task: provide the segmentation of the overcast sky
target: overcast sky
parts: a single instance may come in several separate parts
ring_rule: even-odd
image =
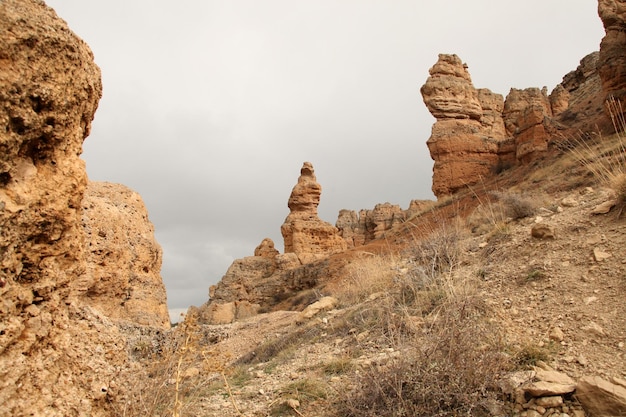
[[[373,208],[376,203],[390,202],[407,208],[411,199],[430,199],[432,164],[426,145],[434,119],[424,106],[419,91],[439,53],[456,53],[467,63],[475,86],[506,95],[510,88],[553,87],[589,53],[596,50],[604,33],[593,0],[180,0],[46,0],[90,46],[102,71],[104,92],[83,154],[91,180],[123,183],[142,194],[164,253],[162,273],[171,310],[204,303],[208,298],[208,287],[220,279],[234,259],[250,255],[265,236],[273,239],[281,253],[283,249],[280,227],[288,213],[287,200],[304,161],[312,161],[323,189],[319,217],[334,224],[340,209]]]

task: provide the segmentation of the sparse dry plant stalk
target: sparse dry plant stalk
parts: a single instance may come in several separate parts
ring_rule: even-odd
[[[564,145],[572,154],[603,186],[613,190],[617,216],[621,216],[626,208],[626,143],[624,139],[626,128],[626,121],[621,102],[613,98],[609,98],[606,103],[607,110],[612,120],[615,131],[614,135],[606,137],[599,135],[595,137],[588,135],[580,134],[566,141]]]

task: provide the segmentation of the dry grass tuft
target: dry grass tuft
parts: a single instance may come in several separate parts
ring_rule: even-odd
[[[571,152],[578,161],[582,165],[596,178],[599,183],[611,189],[615,193],[616,213],[620,218],[626,208],[626,143],[624,136],[626,129],[626,121],[621,103],[612,98],[606,102],[607,109],[611,117],[616,133],[608,137],[603,137],[599,135],[595,137],[581,134],[564,142],[563,146]]]
[[[354,305],[364,301],[373,294],[385,291],[391,287],[395,273],[394,269],[396,262],[390,255],[384,256],[365,253],[346,267],[346,275],[343,286],[335,291],[333,295],[339,300],[342,305],[347,306]]]
[[[353,389],[345,394],[337,404],[337,415],[350,416],[399,416],[420,415],[445,416],[468,415],[488,415],[487,410],[489,403],[495,401],[498,395],[497,381],[501,375],[510,369],[510,364],[504,353],[504,339],[500,329],[486,319],[485,308],[477,297],[450,300],[436,310],[432,317],[432,324],[425,329],[425,333],[414,338],[411,343],[403,346],[403,355],[385,366],[370,368],[356,375],[353,381]]]
[[[201,403],[203,398],[220,388],[230,389],[226,376],[228,372],[225,365],[229,358],[220,355],[213,351],[204,342],[202,327],[189,315],[186,320],[175,328],[162,341],[157,349],[144,349],[143,345],[139,345],[140,351],[138,366],[146,372],[137,372],[132,380],[128,382],[125,401],[115,405],[115,414],[127,417],[144,416],[164,416],[179,417],[185,415],[200,415],[202,411]],[[233,398],[233,406],[236,408]]]

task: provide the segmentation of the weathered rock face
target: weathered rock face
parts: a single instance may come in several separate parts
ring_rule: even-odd
[[[421,91],[426,106],[437,119],[427,143],[432,157],[435,162],[433,170],[433,192],[438,196],[448,195],[491,175],[505,167],[532,161],[546,152],[552,138],[574,136],[584,132],[608,132],[613,129],[604,109],[605,97],[620,94],[626,81],[620,81],[621,71],[626,71],[621,58],[626,46],[615,29],[607,30],[608,53],[602,49],[583,58],[578,68],[564,76],[563,80],[548,96],[546,88],[511,89],[505,101],[502,96],[485,89],[474,89],[467,68],[456,55],[440,55],[438,62],[430,69],[430,75]],[[609,27],[616,28],[620,7],[601,0],[600,13],[607,6]],[[623,45],[610,53],[615,44]]]
[[[86,304],[91,299],[86,292],[97,268],[104,271],[105,265],[88,265],[81,206],[87,182],[84,164],[79,157],[101,95],[100,72],[87,45],[72,33],[55,12],[39,0],[2,0],[0,4],[0,172],[0,402],[2,415],[34,415],[58,416],[79,415],[102,416],[113,414],[112,406],[123,396],[125,372],[140,373],[128,359],[126,340],[112,321],[102,313],[104,304],[95,308]],[[88,224],[105,225],[104,219],[89,218]]]
[[[549,137],[547,126],[552,115],[551,105],[545,89],[541,90],[537,88],[529,88],[522,90],[512,88],[504,103],[503,118],[507,136],[514,138],[516,159],[523,162],[529,162],[534,158],[546,151]]]
[[[626,414],[626,381],[622,380],[616,380],[615,383],[605,380],[599,377],[585,376],[579,380],[576,389],[576,397],[590,415],[602,417],[617,416],[621,416]]]
[[[81,223],[81,201],[87,181],[83,162],[78,158],[101,94],[100,72],[87,45],[75,36],[55,13],[40,1],[6,0],[0,3],[0,101],[0,264],[0,402],[5,415],[103,415],[107,381],[113,380],[115,364],[124,360],[116,353],[108,359],[94,354],[98,342],[106,351],[119,352],[111,333],[97,334],[94,328],[103,329],[105,320],[97,320],[85,309],[73,304],[68,298],[73,280],[85,272]],[[92,330],[86,331],[88,321],[92,323]]]
[[[407,211],[402,210],[399,205],[393,205],[389,203],[377,204],[373,210],[360,210],[358,215],[356,211],[341,209],[335,226],[339,229],[339,235],[346,241],[348,248],[361,246],[373,240],[384,237],[385,233],[390,230],[396,225],[405,221],[407,217]]]
[[[501,142],[505,141],[503,120],[501,114],[504,104],[502,96],[485,89],[478,90],[474,88],[466,65],[455,55],[440,54],[438,62],[430,69],[430,75],[420,92],[428,109],[437,120],[432,129],[431,135],[427,142],[431,156],[435,162],[433,170],[433,192],[438,196],[449,194],[488,175],[501,159]]]
[[[170,327],[165,288],[160,273],[163,252],[154,237],[154,228],[148,217],[148,213],[139,194],[120,184],[90,182],[82,202],[83,216],[83,226],[86,237],[87,259],[87,270],[85,275],[72,287],[85,298],[85,303],[97,308],[112,319],[119,319],[133,322],[137,324],[166,328]]]
[[[288,202],[290,213],[281,227],[281,232],[284,239],[285,253],[295,253],[303,264],[315,261],[347,249],[345,241],[339,236],[337,228],[330,224],[321,220],[317,214],[317,208],[319,204],[321,192],[321,186],[317,183],[312,164],[305,161],[301,170],[301,174],[296,185],[293,189]]]
[[[604,99],[611,95],[619,100],[626,99],[626,3],[622,1],[608,0],[599,0],[598,5],[598,13],[604,26],[606,35],[601,42],[598,63],[598,69],[604,92]]]
[[[327,258],[331,255],[347,249],[347,242],[340,236],[337,228],[319,219],[317,212],[321,194],[321,186],[317,183],[313,166],[305,161],[297,184],[293,189],[288,202],[290,213],[281,227],[281,231],[285,240],[285,253],[281,254],[275,249],[273,240],[266,238],[256,248],[253,256],[235,260],[218,283],[209,289],[209,301],[198,308],[191,308],[187,313],[197,318],[200,323],[215,324],[229,323],[271,308],[300,291],[311,288],[321,281],[327,266]]]
[[[257,247],[254,252],[254,256],[258,256],[273,260],[279,255],[279,251],[275,247],[273,240],[269,238],[265,238]]]

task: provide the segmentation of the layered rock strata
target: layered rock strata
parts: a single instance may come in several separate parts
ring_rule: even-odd
[[[482,176],[487,176],[501,159],[500,142],[505,140],[503,120],[501,114],[504,104],[502,96],[485,89],[477,90],[473,85],[467,67],[457,55],[440,54],[437,63],[429,70],[430,76],[420,90],[425,104],[433,116],[437,119],[427,143],[431,156],[435,162],[433,170],[433,192],[438,196],[449,194],[475,181]]]
[[[309,263],[346,250],[346,243],[340,236],[336,227],[318,218],[317,208],[320,202],[321,186],[317,183],[312,164],[306,161],[302,166],[298,180],[292,191],[288,201],[290,212],[281,227],[281,232],[284,239],[285,253],[295,253],[302,264]]]
[[[438,197],[450,194],[515,164],[528,163],[547,152],[551,140],[583,133],[610,131],[611,125],[604,109],[605,97],[620,94],[619,70],[620,52],[608,53],[613,46],[606,46],[598,53],[592,53],[582,59],[578,68],[564,76],[563,80],[549,95],[546,88],[511,89],[505,100],[501,96],[486,89],[475,89],[465,64],[455,55],[441,54],[437,62],[430,70],[430,75],[421,90],[424,102],[431,114],[437,119],[427,143],[431,156],[435,162],[433,170],[433,191]],[[614,30],[607,30],[607,45],[620,44]],[[607,12],[606,26],[615,27],[617,13]],[[601,0],[600,15],[603,8]]]

